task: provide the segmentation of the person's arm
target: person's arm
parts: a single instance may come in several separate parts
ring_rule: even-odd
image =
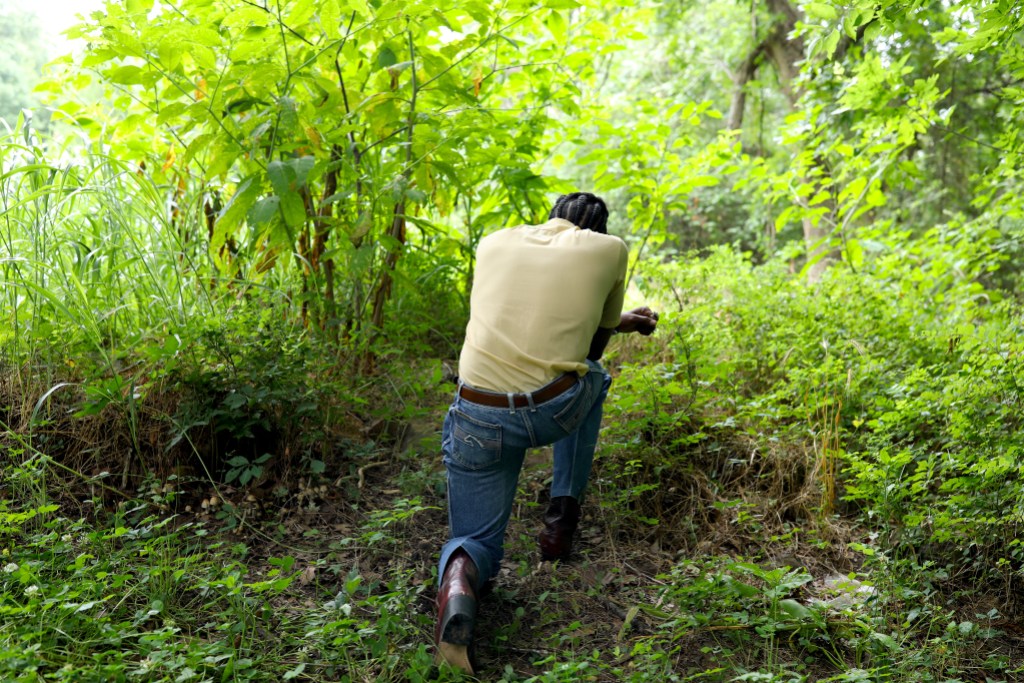
[[[610,339],[614,334],[636,332],[645,336],[649,336],[655,331],[659,317],[658,313],[647,307],[641,307],[631,311],[622,313],[620,317],[620,324],[615,328],[609,328],[599,327],[592,338],[587,358],[596,362],[601,358]]]
[[[587,355],[587,359],[593,361],[599,361],[610,339],[616,332],[616,328],[606,328],[598,327],[591,341],[589,351]]]
[[[621,333],[625,333],[636,332],[642,335],[647,336],[651,335],[656,329],[659,317],[659,314],[648,307],[644,306],[621,314],[620,324],[615,330]]]

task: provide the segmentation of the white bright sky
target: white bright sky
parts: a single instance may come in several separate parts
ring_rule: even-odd
[[[20,8],[35,12],[39,16],[42,27],[54,49],[54,56],[65,53],[72,47],[61,33],[65,30],[79,21],[75,15],[86,16],[102,6],[104,0],[0,0],[0,10],[11,8]]]

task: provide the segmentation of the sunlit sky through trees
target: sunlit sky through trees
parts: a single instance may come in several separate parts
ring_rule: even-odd
[[[28,0],[0,0],[0,15],[12,9],[23,9],[33,12],[39,16],[41,25],[46,33],[48,41],[52,47],[51,57],[66,51],[68,44],[67,38],[61,34],[71,26],[79,22],[78,15],[86,16],[102,6],[102,0],[47,0],[43,2]]]

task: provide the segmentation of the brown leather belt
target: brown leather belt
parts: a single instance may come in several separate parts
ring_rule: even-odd
[[[531,398],[534,405],[541,404],[556,398],[575,385],[578,380],[578,375],[574,373],[566,373],[549,384],[530,394],[522,393],[515,393],[511,395],[512,403],[516,408],[529,407]],[[509,407],[509,397],[505,394],[479,391],[463,384],[458,391],[459,396],[474,403],[494,407]]]

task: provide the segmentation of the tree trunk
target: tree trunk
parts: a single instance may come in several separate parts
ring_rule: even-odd
[[[401,251],[404,247],[406,236],[405,203],[404,199],[395,205],[393,221],[388,235],[398,242],[398,246],[392,246],[385,258],[385,264],[380,281],[374,295],[374,302],[371,320],[373,327],[378,331],[382,328],[384,319],[384,306],[390,295],[393,282],[393,273],[396,267]]]
[[[737,130],[742,127],[745,102],[745,86],[755,75],[765,56],[772,62],[778,75],[780,86],[791,107],[795,110],[802,93],[795,84],[799,73],[799,63],[804,59],[805,47],[802,38],[792,35],[800,16],[798,9],[788,0],[766,0],[767,8],[776,17],[766,37],[748,54],[733,77],[735,85],[727,123],[728,129]],[[828,249],[827,240],[829,233],[826,222],[821,221],[815,226],[809,218],[803,218],[803,229],[808,261],[813,263],[807,271],[808,280],[813,283],[819,281],[829,264],[837,258],[837,252]],[[835,208],[833,199],[828,201],[830,212],[834,215]],[[818,185],[810,173],[804,181]],[[843,45],[844,52],[849,45]]]
[[[746,85],[755,75],[765,49],[765,45],[763,41],[749,53],[737,71],[733,74],[734,88],[726,124],[728,130],[738,130],[742,128],[746,98]]]

